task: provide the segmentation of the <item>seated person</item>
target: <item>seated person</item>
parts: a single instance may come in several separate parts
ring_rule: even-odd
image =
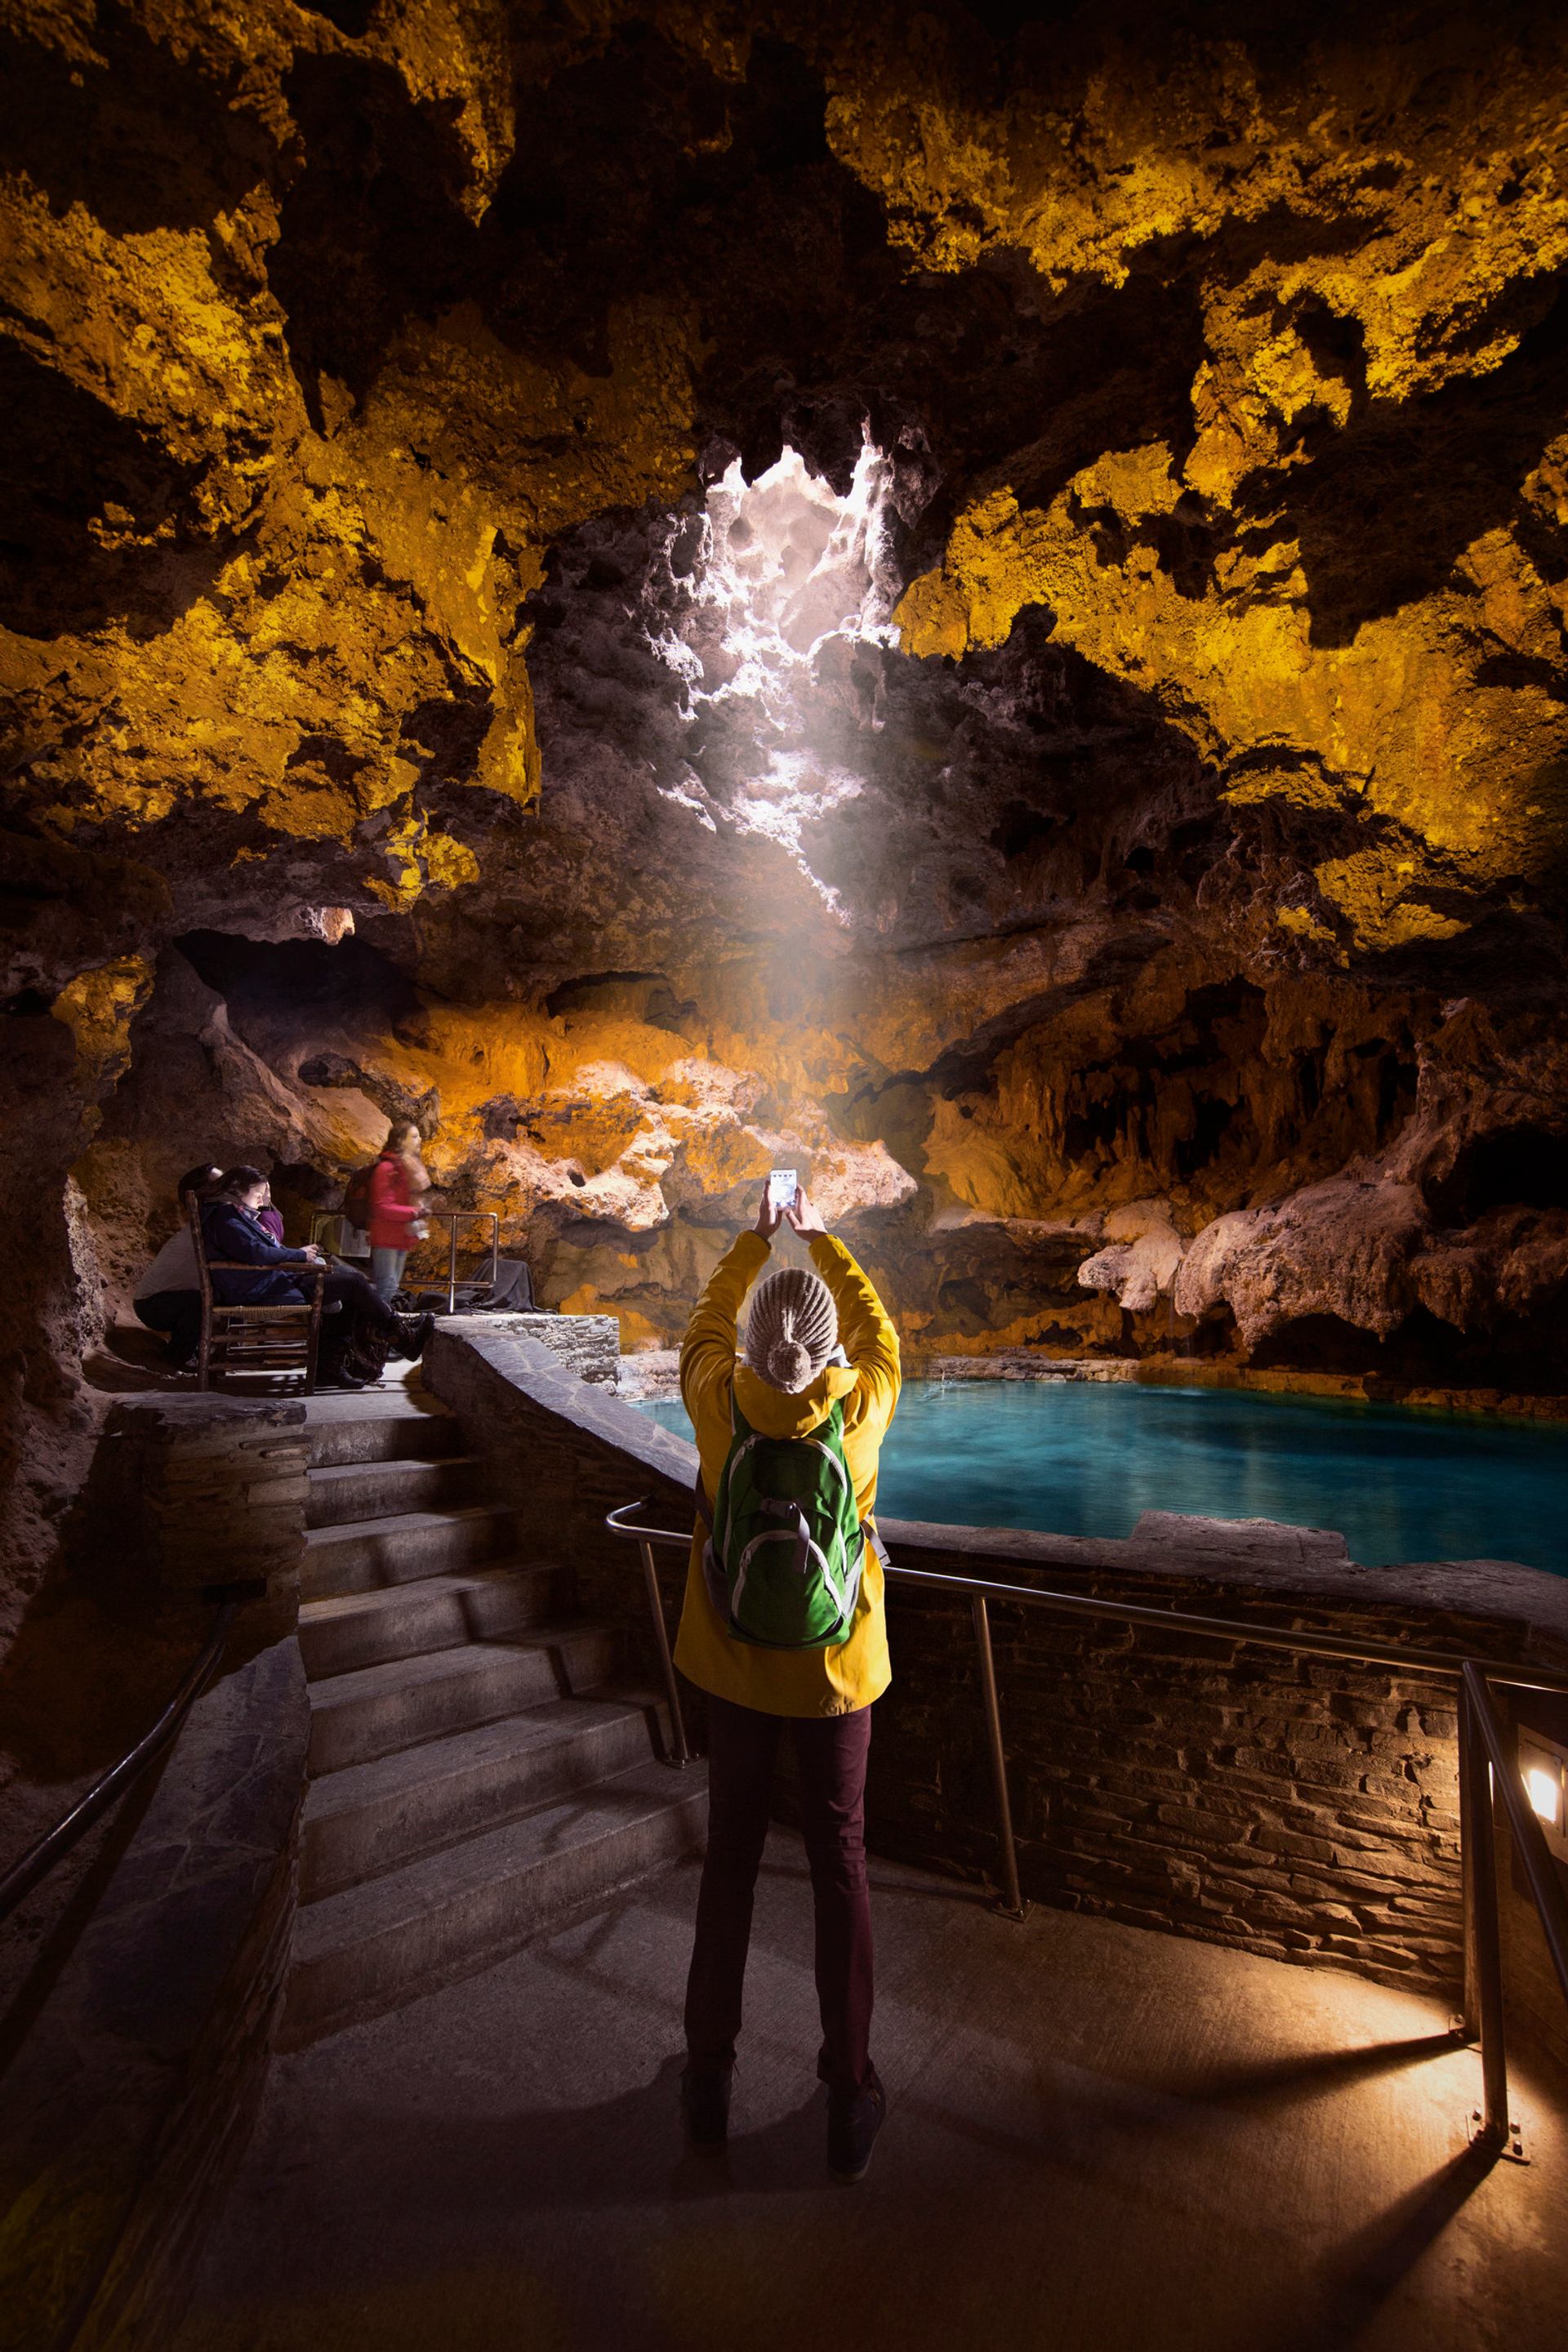
[[[219,1168],[211,1163],[190,1170],[178,1181],[177,1192],[181,1223],[138,1280],[132,1302],[137,1318],[149,1328],[166,1335],[169,1361],[183,1368],[195,1353],[199,1344],[201,1316],[199,1278],[189,1217],[190,1198],[205,1201],[212,1197],[223,1181]]]
[[[327,1265],[315,1244],[294,1250],[277,1243],[259,1218],[269,1199],[268,1181],[256,1168],[242,1164],[225,1174],[217,1195],[203,1210],[203,1232],[215,1297],[226,1305],[305,1304],[309,1294],[294,1269]],[[365,1377],[375,1376],[388,1356],[419,1357],[434,1328],[434,1317],[399,1318],[382,1303],[370,1282],[357,1270],[337,1263],[327,1267],[321,1283],[323,1316],[337,1315],[342,1320],[323,1337],[323,1365],[327,1385],[363,1386],[364,1381],[353,1368],[356,1361],[367,1367]]]
[[[273,1204],[269,1181],[265,1187],[263,1201],[257,1213],[257,1221],[277,1244],[282,1244],[285,1238],[285,1222],[282,1212]]]
[[[223,1305],[308,1304],[309,1289],[300,1285],[291,1269],[323,1265],[321,1252],[312,1245],[293,1249],[276,1240],[270,1228],[260,1222],[260,1213],[269,1202],[269,1182],[258,1169],[242,1163],[224,1174],[216,1192],[202,1209],[202,1232],[215,1299]]]

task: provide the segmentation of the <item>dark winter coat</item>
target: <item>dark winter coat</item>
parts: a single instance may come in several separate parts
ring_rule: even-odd
[[[215,1270],[211,1277],[215,1299],[225,1305],[303,1304],[307,1295],[291,1278],[287,1268],[310,1263],[303,1250],[279,1245],[257,1218],[226,1199],[208,1202],[202,1213],[203,1239],[208,1261],[235,1261],[261,1269],[256,1276]]]

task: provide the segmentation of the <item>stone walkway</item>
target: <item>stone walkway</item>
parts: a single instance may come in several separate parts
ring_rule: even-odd
[[[1016,1928],[945,1883],[877,1864],[879,2000],[876,2049],[894,2105],[870,2177],[855,2191],[826,2183],[810,1971],[809,1893],[799,1845],[782,1832],[772,1839],[760,1895],[731,2152],[718,2165],[685,2154],[676,2123],[679,2020],[696,1866],[682,1864],[480,1976],[277,2063],[252,2154],[213,2240],[178,2352],[881,2352],[881,2347],[1091,2347],[1097,2352],[1560,2352],[1568,2306],[1568,2101],[1523,2073],[1515,2097],[1536,2161],[1478,2171],[1464,2152],[1463,2120],[1478,2092],[1479,2062],[1444,2039],[1444,2013],[1424,1999],[1108,1923],[1039,1909]]]

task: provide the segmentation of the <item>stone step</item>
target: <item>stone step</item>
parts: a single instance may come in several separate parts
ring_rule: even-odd
[[[409,1511],[378,1518],[307,1530],[300,1578],[301,1600],[317,1600],[420,1579],[504,1558],[516,1547],[512,1514],[498,1506],[478,1505],[440,1511]]]
[[[484,1466],[476,1456],[456,1454],[439,1459],[383,1459],[312,1467],[308,1477],[306,1515],[309,1528],[378,1520],[412,1512],[459,1507],[480,1499]]]
[[[297,1918],[282,2042],[293,2048],[361,2017],[385,2011],[437,1985],[484,1968],[571,1909],[695,1848],[701,1840],[705,1813],[705,1775],[700,1766],[677,1773],[656,1762],[645,1762],[544,1804],[508,1823],[302,1906]]]
[[[648,1759],[656,1751],[654,1701],[605,1693],[550,1701],[506,1718],[331,1773],[310,1783],[303,1812],[300,1898],[307,1901],[370,1878],[482,1830],[489,1830],[547,1800]]]
[[[299,1642],[308,1677],[316,1681],[377,1664],[473,1643],[502,1639],[559,1615],[568,1599],[568,1573],[547,1564],[511,1563],[465,1570],[302,1603],[299,1613]]]
[[[373,1407],[368,1398],[330,1396],[308,1401],[307,1416],[311,1468],[378,1461],[440,1458],[461,1450],[462,1426],[448,1411],[431,1402],[417,1407],[398,1400],[378,1400]],[[344,1409],[324,1416],[316,1409],[328,1403]]]
[[[308,1766],[312,1776],[331,1772],[603,1684],[616,1668],[616,1640],[610,1629],[590,1624],[547,1627],[501,1642],[479,1642],[342,1673],[307,1686],[312,1713]]]

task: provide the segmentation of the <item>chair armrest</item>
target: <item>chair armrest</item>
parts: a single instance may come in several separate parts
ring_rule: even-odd
[[[255,1276],[280,1273],[288,1274],[289,1279],[307,1278],[320,1282],[323,1281],[328,1268],[324,1265],[307,1263],[292,1263],[271,1266],[258,1265],[250,1262],[207,1260],[207,1272],[232,1271]]]

